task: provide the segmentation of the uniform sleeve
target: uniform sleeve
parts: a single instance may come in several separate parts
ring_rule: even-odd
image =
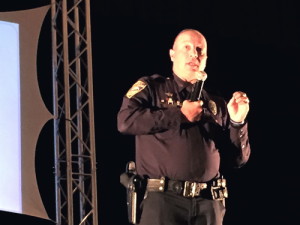
[[[153,84],[145,79],[140,79],[131,87],[127,93],[123,98],[122,104],[117,116],[117,121],[118,131],[124,134],[141,135],[151,134],[165,131],[169,129],[174,129],[180,126],[180,124],[183,118],[180,108],[176,107],[161,108],[156,105],[156,98],[158,98],[157,94],[153,88]]]
[[[237,149],[238,153],[236,156],[236,163],[238,167],[240,167],[244,165],[248,160],[250,156],[251,151],[248,134],[248,123],[246,122],[245,124],[238,126],[236,126],[232,124],[230,124],[230,137],[231,141],[235,146]]]
[[[223,129],[221,141],[222,140],[220,147],[223,159],[228,168],[232,168],[232,166],[235,168],[240,168],[248,162],[250,156],[251,150],[248,133],[248,123],[246,120],[244,124],[240,125],[233,124],[230,119],[227,109],[227,101],[223,100],[216,100],[217,105],[221,106],[218,109],[220,117],[222,117],[222,125]]]

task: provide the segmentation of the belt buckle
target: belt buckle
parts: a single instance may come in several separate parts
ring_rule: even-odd
[[[198,196],[200,195],[200,191],[206,188],[207,188],[207,184],[205,183],[199,183],[195,182],[185,181],[184,184],[183,196],[186,197],[193,197]]]

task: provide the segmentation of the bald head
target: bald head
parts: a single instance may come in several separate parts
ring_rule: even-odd
[[[180,31],[175,38],[173,45],[173,49],[174,47],[174,46],[179,39],[180,41],[180,37],[181,38],[183,34],[192,35],[193,35],[193,34],[198,36],[202,38],[203,40],[204,43],[205,41],[205,45],[207,48],[207,43],[205,38],[204,35],[197,30],[193,29],[185,29],[181,31]]]

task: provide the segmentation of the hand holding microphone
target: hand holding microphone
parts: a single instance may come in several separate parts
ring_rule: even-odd
[[[207,78],[207,74],[203,71],[198,71],[196,75],[197,80],[193,85],[193,87],[188,100],[184,101],[181,110],[183,114],[184,114],[188,121],[192,122],[196,122],[200,120],[201,118],[202,113],[203,109],[203,102],[204,101],[200,100],[204,82]]]

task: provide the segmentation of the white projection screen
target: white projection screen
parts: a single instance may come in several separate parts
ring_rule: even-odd
[[[36,60],[37,55],[38,41],[42,25],[50,6],[48,5],[42,7],[26,10],[4,12],[0,12],[0,210],[10,212],[24,214],[42,218],[49,219],[48,215],[42,202],[36,179],[35,160],[35,151],[39,135],[43,127],[53,116],[47,109],[42,99],[38,85]]]

